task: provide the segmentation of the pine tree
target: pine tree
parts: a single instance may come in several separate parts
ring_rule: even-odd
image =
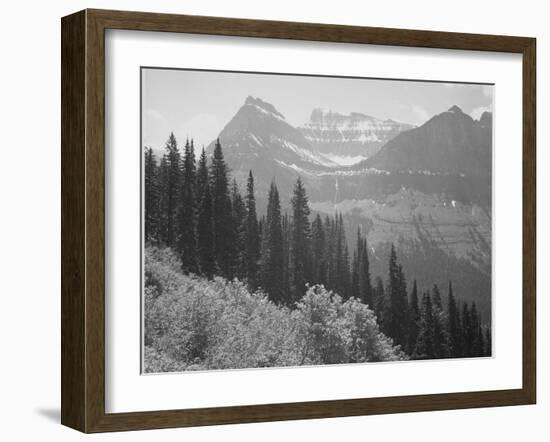
[[[247,185],[247,191],[245,201],[247,215],[246,224],[246,275],[249,286],[255,289],[259,285],[258,274],[258,264],[260,257],[260,236],[256,210],[256,206],[254,190],[254,179],[251,171],[250,170]]]
[[[214,240],[214,247],[216,259],[221,275],[231,279],[232,272],[232,242],[231,244],[232,235],[231,208],[228,183],[228,172],[219,138],[215,144],[210,169],[210,189],[212,196],[213,224]]]
[[[233,237],[233,260],[235,264],[234,275],[241,280],[246,278],[247,272],[246,242],[247,222],[247,213],[245,204],[238,188],[236,180],[234,178],[231,194],[231,198]]]
[[[408,322],[408,308],[406,287],[406,283],[402,268],[397,262],[396,251],[392,243],[389,261],[388,293],[389,307],[389,312],[388,317],[389,323],[388,330],[389,336],[393,338],[395,343],[404,346],[406,345],[406,337]]]
[[[166,167],[162,191],[165,197],[165,203],[163,208],[164,212],[164,217],[166,224],[166,245],[170,247],[175,246],[177,231],[177,219],[176,219],[178,204],[178,195],[180,187],[180,177],[181,173],[180,164],[180,153],[178,147],[177,141],[173,133],[171,133],[165,146],[166,153],[163,159]]]
[[[407,343],[407,353],[412,356],[414,353],[420,330],[420,322],[421,318],[419,306],[418,291],[417,286],[417,282],[415,279],[413,283],[413,288],[409,300],[409,321]]]
[[[163,153],[158,170],[158,214],[158,243],[163,246],[168,245],[168,212],[169,214],[168,205],[168,181],[169,171],[167,155]]]
[[[460,357],[462,354],[460,322],[460,313],[453,292],[451,280],[449,281],[448,296],[448,329],[450,350],[450,354],[454,357]]]
[[[473,342],[472,322],[471,321],[470,310],[467,303],[463,303],[462,314],[462,357],[468,357],[472,356]]]
[[[182,264],[182,270],[185,272],[198,272],[197,256],[196,219],[197,204],[196,195],[196,169],[194,147],[193,140],[187,140],[185,145],[179,194],[179,198],[177,210],[177,233],[176,249],[180,257]]]
[[[359,286],[360,298],[364,304],[368,305],[372,310],[373,306],[373,291],[371,281],[370,270],[370,266],[368,254],[368,246],[367,239],[363,238],[361,249],[361,252],[358,254],[359,258],[359,265],[358,269],[359,277]]]
[[[159,241],[159,203],[158,170],[156,158],[152,148],[149,147],[145,149],[144,168],[145,175],[144,178],[144,240],[157,245]]]
[[[422,307],[421,314],[420,329],[416,347],[415,349],[414,356],[417,359],[430,359],[435,356],[434,349],[434,328],[435,326],[434,321],[433,306],[430,294],[425,292],[422,299]]]
[[[359,276],[360,268],[360,256],[362,245],[362,239],[360,233],[360,227],[357,231],[357,235],[356,246],[353,255],[351,274],[351,296],[357,299],[360,299]]]
[[[325,228],[326,242],[325,240],[326,247],[325,251],[326,273],[325,279],[327,288],[331,290],[337,290],[337,284],[336,253],[336,221],[327,216],[325,218]]]
[[[197,173],[197,178],[196,193],[199,204],[203,194],[206,186],[209,186],[209,177],[207,159],[207,155],[203,146],[201,153],[198,164]]]
[[[212,198],[208,181],[207,179],[201,187],[201,194],[198,212],[197,233],[197,252],[200,270],[202,274],[209,278],[213,276],[216,269],[216,262],[214,244],[212,205]]]
[[[449,349],[447,329],[447,323],[442,304],[441,294],[437,285],[434,285],[433,290],[433,313],[434,321],[433,340],[434,338],[433,349],[435,358],[444,358],[449,356]]]
[[[378,323],[382,332],[386,334],[388,330],[387,325],[388,327],[389,322],[386,317],[387,307],[387,301],[382,278],[378,276],[375,281],[375,287],[373,291],[374,303],[374,311],[377,317]]]
[[[350,287],[351,283],[349,263],[349,255],[342,214],[337,214],[335,225],[334,264],[335,276],[334,287],[337,293],[345,299],[350,298]]]
[[[326,239],[324,226],[320,215],[318,212],[312,224],[312,278],[315,283],[326,285]]]
[[[283,292],[283,266],[284,262],[283,249],[283,236],[281,224],[281,210],[278,190],[274,182],[272,182],[269,193],[268,200],[267,215],[265,223],[264,242],[262,261],[262,284],[264,289],[268,294],[271,300],[277,303],[283,303],[288,304],[290,300],[286,293]]]
[[[292,223],[289,215],[285,212],[281,219],[281,226],[283,241],[283,273],[282,292],[288,295],[288,303],[292,299],[294,299],[294,295],[291,292],[292,268],[291,264],[292,258],[291,254],[292,232]]]
[[[298,178],[295,184],[292,198],[291,199],[292,210],[291,249],[291,258],[290,263],[292,271],[291,280],[291,289],[294,302],[300,299],[305,292],[307,283],[311,275],[311,228],[309,220],[310,211],[306,191],[300,178]]]
[[[472,341],[471,356],[478,357],[483,356],[484,352],[484,339],[480,319],[477,312],[477,307],[474,301],[471,306],[470,315],[470,320],[472,337]]]

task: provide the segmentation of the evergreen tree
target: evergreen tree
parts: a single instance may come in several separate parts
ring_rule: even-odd
[[[325,232],[326,238],[325,242],[326,246],[325,252],[326,272],[325,280],[328,289],[333,290],[337,289],[338,282],[336,264],[336,218],[332,219],[326,215],[325,220]]]
[[[231,278],[232,272],[232,260],[233,254],[231,241],[232,237],[231,203],[229,194],[228,181],[228,172],[219,138],[215,144],[210,169],[210,189],[212,196],[214,245],[216,260],[222,276]]]
[[[149,147],[145,149],[144,168],[145,175],[144,178],[144,237],[146,242],[157,244],[159,240],[159,199],[158,176],[158,170],[156,158],[152,148]]]
[[[433,334],[433,350],[435,358],[444,358],[449,356],[449,350],[447,328],[446,324],[447,324],[446,318],[443,309],[441,295],[440,291],[437,285],[434,285],[432,292],[434,325]]]
[[[283,239],[283,273],[282,292],[288,295],[288,300],[284,302],[290,302],[291,299],[294,299],[294,296],[291,292],[292,268],[291,264],[292,260],[291,252],[292,234],[292,223],[288,213],[285,212],[281,219],[281,227]]]
[[[435,326],[434,321],[433,306],[430,294],[425,292],[422,299],[422,305],[420,327],[416,348],[413,356],[417,359],[430,359],[435,356],[434,349],[434,330]]]
[[[161,245],[168,245],[168,191],[167,193],[169,171],[167,155],[163,153],[158,170],[158,207],[158,243]]]
[[[292,212],[291,257],[290,263],[292,272],[291,279],[291,289],[294,301],[300,299],[305,292],[307,283],[311,275],[311,228],[309,220],[310,211],[306,191],[300,178],[298,178],[294,187],[293,195],[291,200]]]
[[[373,302],[373,291],[370,278],[370,271],[368,253],[368,248],[366,239],[361,236],[359,227],[357,233],[356,247],[354,253],[352,268],[351,285],[351,295],[360,300],[365,304],[370,306],[371,309],[374,309]]]
[[[470,315],[470,320],[472,337],[472,341],[471,356],[480,357],[484,355],[484,348],[485,346],[483,333],[479,316],[478,317],[477,308],[474,301],[471,306]]]
[[[269,193],[268,200],[267,215],[265,223],[264,244],[262,252],[262,282],[264,290],[267,292],[271,300],[277,303],[283,303],[288,304],[290,300],[286,293],[283,292],[283,266],[284,262],[283,247],[283,236],[281,222],[281,210],[278,190],[274,182],[272,182]]]
[[[214,241],[212,207],[212,199],[210,190],[210,186],[207,179],[201,187],[202,191],[200,198],[198,213],[197,232],[197,251],[200,270],[202,274],[209,278],[211,278],[216,270],[216,261],[214,245]]]
[[[246,222],[246,274],[249,285],[254,289],[259,285],[258,274],[258,264],[260,256],[260,236],[256,210],[256,204],[254,190],[254,179],[251,171],[250,170],[247,185],[247,191],[245,201],[247,217]]]
[[[413,288],[409,300],[409,320],[407,348],[407,353],[412,356],[414,354],[420,330],[420,324],[421,318],[419,306],[418,291],[417,286],[417,282],[415,279],[413,283]]]
[[[197,256],[196,220],[197,203],[196,194],[196,167],[193,140],[187,140],[185,145],[182,169],[177,212],[178,233],[176,244],[176,249],[180,257],[182,264],[182,270],[185,272],[198,272]]]
[[[388,329],[387,328],[389,321],[386,320],[387,304],[387,300],[384,288],[384,284],[382,278],[378,276],[375,281],[375,287],[373,291],[374,299],[374,311],[377,317],[380,328],[382,332],[386,334]]]
[[[406,283],[402,268],[397,262],[396,251],[392,243],[389,261],[388,294],[389,305],[388,320],[388,335],[393,338],[395,343],[404,346],[407,344],[406,338],[408,322],[408,308],[406,287]]]
[[[361,250],[358,254],[358,275],[360,298],[364,304],[371,306],[369,307],[373,310],[373,291],[371,281],[370,270],[370,266],[368,254],[368,246],[367,239],[363,238]]]
[[[450,354],[454,357],[460,357],[462,354],[460,322],[460,314],[456,300],[453,294],[452,285],[451,281],[449,281],[448,296],[448,327]]]
[[[326,239],[324,226],[320,215],[318,212],[312,224],[312,278],[314,282],[325,285],[327,284],[326,279]]]
[[[462,357],[468,357],[472,356],[473,340],[472,322],[471,321],[470,310],[467,303],[463,303],[462,312]]]
[[[178,195],[180,187],[180,178],[181,174],[180,163],[181,156],[178,147],[177,141],[173,133],[171,133],[165,145],[165,154],[163,158],[165,170],[163,176],[162,191],[164,195],[164,204],[162,208],[164,212],[164,217],[166,228],[166,235],[165,240],[168,247],[175,246],[177,231],[177,219],[176,219],[178,204]]]
[[[336,217],[334,227],[335,240],[334,247],[334,288],[339,295],[346,299],[350,297],[350,284],[351,282],[349,268],[349,255],[342,214],[337,214]]]
[[[357,233],[356,247],[354,251],[353,256],[351,274],[351,296],[357,299],[360,299],[359,276],[360,268],[360,253],[362,245],[362,240],[359,227]]]
[[[231,194],[232,222],[233,230],[232,234],[234,241],[233,251],[235,264],[234,275],[242,281],[246,277],[248,264],[246,254],[246,249],[247,215],[246,206],[240,193],[236,180],[234,178]]]
[[[207,159],[207,155],[203,146],[201,153],[198,164],[197,173],[197,180],[196,193],[199,204],[203,194],[206,186],[209,186],[209,177]]]

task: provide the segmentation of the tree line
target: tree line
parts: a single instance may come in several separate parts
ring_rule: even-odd
[[[187,140],[182,153],[173,132],[166,143],[164,153],[159,162],[151,148],[145,148],[144,173],[144,235],[147,244],[173,249],[180,259],[183,272],[207,277],[221,276],[229,280],[236,278],[246,283],[252,291],[260,289],[274,302],[292,308],[305,294],[308,284],[320,284],[337,293],[344,299],[355,298],[367,305],[375,312],[381,331],[388,336],[412,358],[421,359],[456,357],[485,356],[491,353],[490,329],[482,324],[474,302],[470,305],[455,299],[450,281],[445,307],[437,286],[419,296],[416,280],[408,294],[406,279],[393,246],[388,261],[388,274],[386,282],[377,276],[373,286],[370,273],[367,237],[358,229],[353,254],[349,250],[345,233],[345,223],[342,213],[323,217],[317,212],[312,221],[306,190],[300,178],[295,183],[289,212],[283,213],[276,183],[272,181],[268,194],[267,213],[261,217],[257,215],[253,172],[249,172],[246,188],[243,196],[236,181],[231,179],[220,141],[216,141],[210,161],[203,147],[197,163],[193,140]]]

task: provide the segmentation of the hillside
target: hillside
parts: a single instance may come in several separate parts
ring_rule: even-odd
[[[407,359],[405,355],[380,331],[373,312],[365,305],[354,299],[343,302],[341,298],[319,286],[310,287],[294,310],[274,304],[262,292],[252,293],[238,280],[231,282],[219,277],[212,280],[180,273],[181,264],[170,250],[147,247],[145,251],[144,371],[148,373],[194,370],[250,368],[386,361]]]

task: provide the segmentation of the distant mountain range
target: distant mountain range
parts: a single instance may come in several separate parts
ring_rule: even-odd
[[[390,120],[381,120],[361,113],[355,112],[345,115],[335,112],[318,109],[313,109],[309,122],[298,128],[310,143],[312,149],[332,160],[342,167],[352,165],[373,155],[385,144],[401,132],[411,129],[415,126]]]
[[[359,113],[343,114],[313,110],[309,124],[297,128],[288,123],[285,118],[273,105],[258,98],[248,97],[232,119],[228,122],[219,135],[227,162],[239,182],[243,182],[249,170],[253,170],[259,191],[267,191],[272,180],[276,181],[284,197],[290,195],[295,178],[300,175],[308,185],[311,200],[338,202],[342,200],[372,198],[380,200],[404,187],[431,193],[445,192],[455,199],[489,205],[492,156],[492,119],[490,113],[485,113],[478,122],[455,106],[432,118],[419,127],[388,120],[381,120]],[[213,150],[213,142],[206,150]]]

